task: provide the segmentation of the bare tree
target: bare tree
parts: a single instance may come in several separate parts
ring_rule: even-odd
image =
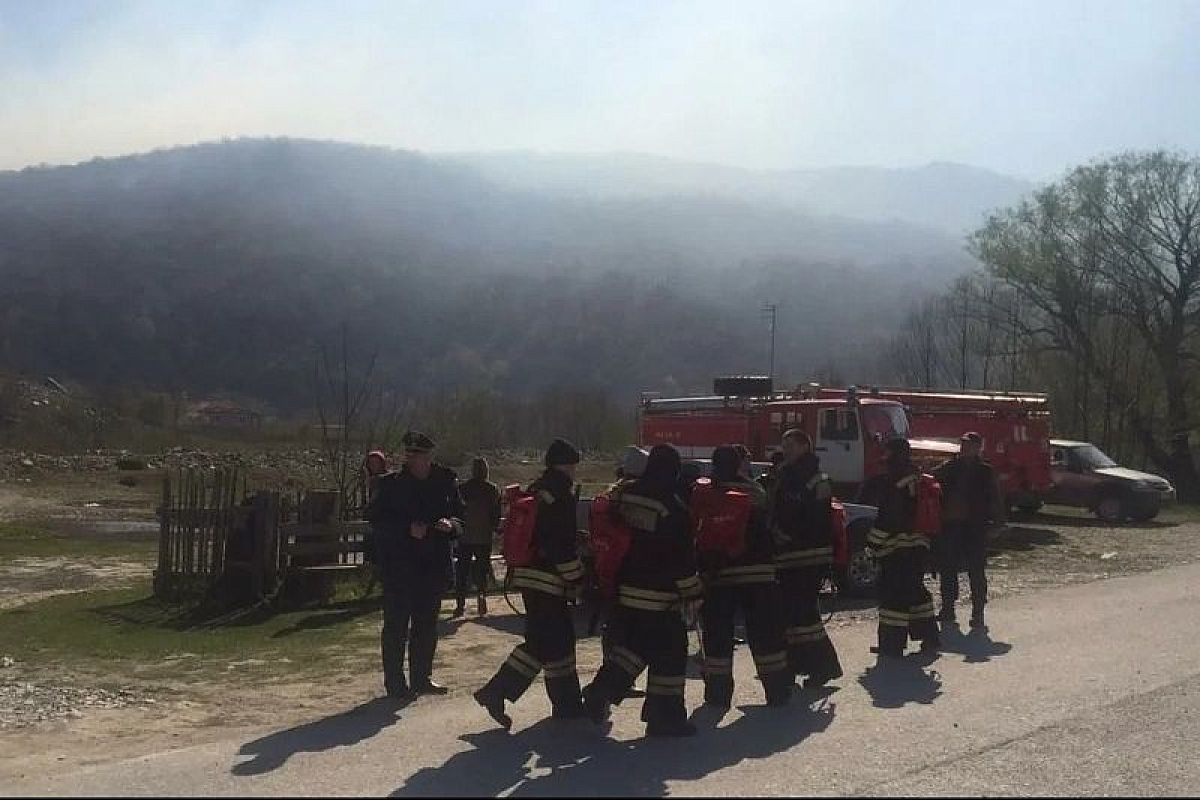
[[[886,353],[887,370],[905,384],[925,388],[936,387],[944,370],[945,360],[942,345],[944,331],[943,304],[941,298],[929,298],[911,312],[900,333]]]
[[[1200,481],[1189,437],[1194,426],[1194,380],[1200,324],[1200,160],[1159,153],[1127,154],[1077,169],[1021,205],[994,216],[972,237],[973,250],[995,276],[1030,308],[1023,334],[1068,355],[1078,370],[1077,398],[1089,403],[1092,383],[1104,389],[1108,403],[1123,407],[1132,430],[1152,462],[1170,474],[1184,499],[1200,500]],[[1161,391],[1163,410],[1112,370],[1111,347],[1106,347],[1102,329],[1110,325],[1125,329],[1143,347]],[[1078,410],[1085,420],[1092,413],[1086,404]]]
[[[336,349],[322,345],[314,366],[313,383],[313,403],[320,427],[325,476],[331,487],[338,491],[344,508],[350,507],[356,485],[360,480],[364,444],[370,444],[362,435],[382,423],[369,414],[373,407],[378,412],[382,398],[376,373],[377,351],[372,352],[358,367],[353,362],[347,327],[343,324],[340,333],[340,341]]]

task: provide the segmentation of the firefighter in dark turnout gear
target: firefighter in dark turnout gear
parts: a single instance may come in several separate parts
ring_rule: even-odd
[[[610,645],[600,670],[583,693],[588,712],[596,723],[607,718],[611,704],[619,703],[644,669],[649,668],[642,714],[649,736],[689,736],[697,730],[688,720],[683,698],[688,654],[687,628],[682,614],[695,615],[701,596],[688,509],[679,495],[681,462],[678,452],[669,445],[656,445],[651,451],[642,477],[617,489],[613,495],[617,512],[632,531],[631,545],[618,574],[616,606],[609,634]]]
[[[941,603],[939,620],[950,625],[955,623],[954,607],[959,595],[959,566],[964,564],[968,572],[972,606],[971,627],[983,627],[987,591],[986,572],[986,536],[989,523],[1004,523],[1004,505],[993,466],[981,458],[982,438],[977,432],[962,435],[960,454],[938,466],[932,472],[943,488],[942,530],[933,545],[939,574]]]
[[[705,591],[701,615],[703,627],[705,703],[727,709],[731,706],[734,686],[733,673],[734,623],[737,610],[741,609],[745,619],[750,647],[769,705],[785,705],[789,700],[794,679],[788,665],[784,644],[784,628],[768,521],[767,494],[760,486],[742,474],[743,457],[735,447],[718,447],[712,454],[712,477],[717,489],[735,489],[752,497],[752,510],[743,552],[735,558],[723,553],[702,551],[698,553]]]
[[[410,432],[402,439],[407,460],[401,470],[381,476],[364,516],[373,524],[366,551],[380,571],[384,592],[381,646],[385,686],[389,697],[404,699],[416,694],[445,694],[447,690],[430,679],[436,644],[436,627],[441,598],[446,589],[452,539],[461,528],[462,505],[454,472],[432,461],[433,441],[423,434]],[[404,664],[407,647],[410,682],[405,680]]]
[[[921,642],[921,651],[930,652],[939,649],[940,641],[931,595],[925,588],[923,580],[930,542],[915,530],[918,483],[921,471],[912,463],[909,442],[899,437],[887,443],[887,471],[866,481],[860,493],[859,502],[878,507],[874,528],[868,538],[868,546],[879,567],[877,591],[879,608],[878,646],[872,650],[883,656],[895,657],[902,656],[908,639]]]
[[[540,672],[544,672],[545,686],[553,707],[553,717],[561,719],[583,717],[584,711],[576,665],[576,636],[569,601],[579,597],[584,574],[577,547],[576,506],[572,480],[581,455],[574,446],[562,439],[555,439],[545,455],[546,470],[527,490],[538,498],[534,535],[535,558],[532,564],[514,568],[512,585],[520,590],[526,611],[524,642],[515,648],[493,678],[473,696],[504,729],[511,727],[511,720],[505,712],[505,701],[515,701],[525,693]]]
[[[804,688],[816,688],[843,675],[836,651],[825,630],[819,610],[819,594],[822,581],[830,572],[833,561],[832,520],[832,486],[813,450],[811,438],[803,430],[791,429],[783,435],[784,462],[777,471],[771,497],[772,523],[776,549],[775,560],[778,570],[785,617],[785,635],[790,669],[796,677],[804,677]]]

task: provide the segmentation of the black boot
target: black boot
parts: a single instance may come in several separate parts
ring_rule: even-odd
[[[399,701],[406,701],[414,699],[416,695],[410,688],[405,680],[402,679],[398,681],[391,681],[385,682],[386,693],[388,698]]]
[[[657,722],[659,723],[652,722],[647,725],[646,735],[652,737],[688,737],[696,735],[698,731],[697,727],[689,721],[685,721],[670,723]]]
[[[457,601],[452,617],[453,618],[462,618],[465,614],[465,600],[460,597]]]
[[[764,681],[764,686],[766,698],[766,704],[771,707],[782,707],[790,704],[795,678],[788,673],[788,680],[768,681]]]
[[[986,628],[984,618],[984,610],[982,606],[978,606],[973,608],[972,614],[970,620],[970,627],[975,628]]]
[[[583,718],[590,715],[582,702],[555,705],[551,713],[553,718],[559,720],[567,720]]]
[[[488,607],[486,597],[481,593],[478,597],[477,606],[477,615],[481,617],[488,615]]]
[[[512,721],[505,711],[505,702],[503,697],[489,691],[484,687],[473,694],[474,700],[487,711],[491,718],[507,731],[511,729]]]
[[[611,711],[611,705],[594,686],[588,686],[583,692],[584,707],[589,718],[596,724],[602,724],[609,719]]]
[[[423,695],[445,695],[449,692],[448,688],[433,681],[432,679],[427,678],[422,681],[414,683],[413,690],[416,694]]]
[[[722,675],[710,676],[705,679],[704,704],[727,711],[731,708],[734,684],[731,676]]]

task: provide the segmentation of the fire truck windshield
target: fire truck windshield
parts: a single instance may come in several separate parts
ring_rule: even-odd
[[[863,426],[867,437],[886,440],[894,436],[909,437],[909,429],[907,417],[902,407],[898,405],[881,404],[864,406],[862,410]]]

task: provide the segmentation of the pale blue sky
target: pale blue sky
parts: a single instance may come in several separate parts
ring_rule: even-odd
[[[993,2],[704,2],[576,2],[344,0],[317,3],[304,0],[0,0],[0,168],[65,162],[237,135],[290,135],[366,142],[430,151],[518,149],[571,152],[631,151],[752,167],[829,166],[843,164],[910,166],[936,160],[970,163],[1030,178],[1052,177],[1073,164],[1125,148],[1167,147],[1200,153],[1200,0]]]

